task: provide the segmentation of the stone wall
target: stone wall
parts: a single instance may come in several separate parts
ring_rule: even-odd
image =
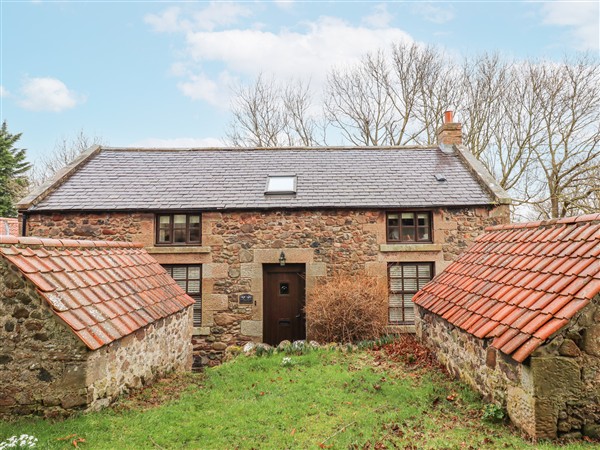
[[[575,438],[585,436],[600,439],[600,296],[596,296],[592,302],[572,319],[564,329],[560,330],[532,354],[521,381],[521,385],[509,391],[508,404],[509,413],[518,421],[522,422],[520,415],[521,405],[529,405],[535,417],[535,434],[540,437],[553,437],[557,436]]]
[[[132,242],[140,242],[149,244],[153,243],[153,231],[152,226],[155,215],[144,213],[51,213],[47,214],[37,214],[27,215],[26,221],[27,235],[30,236],[95,240],[110,240]],[[18,219],[23,220],[22,215]]]
[[[26,281],[14,266],[10,265],[4,260],[0,260],[0,416],[14,414],[41,414],[52,416],[70,409],[83,407],[87,402],[85,379],[86,362],[88,355],[87,347],[59,320],[37,293],[33,285]]]
[[[195,328],[193,342],[195,357],[204,365],[217,364],[227,346],[262,340],[263,294],[263,264],[278,264],[279,254],[284,251],[288,263],[304,264],[306,269],[306,297],[307,303],[319,279],[337,270],[364,270],[373,276],[387,277],[388,262],[434,262],[436,274],[441,271],[481,233],[484,227],[509,222],[508,206],[440,209],[433,209],[433,242],[429,244],[386,244],[385,210],[342,210],[248,211],[206,212],[202,214],[202,246],[154,247],[154,213],[98,213],[32,214],[26,218],[28,235],[93,239],[113,239],[142,242],[148,251],[162,264],[202,264],[202,326]],[[239,294],[253,294],[255,305],[239,305]]]
[[[190,307],[137,331],[132,334],[90,353],[88,360],[85,381],[90,409],[98,409],[108,405],[124,392],[141,387],[161,376],[172,371],[189,371],[192,365],[192,348],[191,344],[192,326],[192,309]]]
[[[45,301],[38,295],[34,286],[22,276],[14,266],[0,258],[0,416],[36,414],[51,417],[62,416],[74,410],[96,409],[107,404],[123,392],[144,385],[162,374],[175,370],[189,370],[191,366],[191,307],[138,331],[134,334],[92,352],[80,340],[51,310]]]
[[[505,356],[489,346],[489,341],[479,339],[422,308],[416,306],[417,311],[416,315],[415,331],[417,336],[425,345],[434,350],[438,360],[442,363],[453,376],[461,379],[474,388],[488,401],[506,404],[508,386],[518,382],[521,376],[521,366],[509,357]]]
[[[600,297],[596,297],[593,302],[581,311],[564,329],[560,330],[521,364],[489,346],[489,340],[480,340],[450,324],[441,318],[420,308],[417,315],[416,331],[419,338],[436,353],[438,358],[450,372],[469,384],[489,400],[501,403],[506,408],[512,422],[532,437],[539,438],[552,438],[559,437],[576,438],[584,436],[600,439]]]

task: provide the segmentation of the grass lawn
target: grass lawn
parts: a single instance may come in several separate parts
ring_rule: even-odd
[[[73,441],[82,449],[170,449],[174,448],[215,449],[289,448],[300,449],[324,448],[345,449],[402,449],[557,448],[558,444],[542,443],[534,444],[523,439],[507,425],[491,424],[482,420],[482,404],[474,393],[430,367],[391,361],[382,351],[357,351],[348,353],[337,350],[318,350],[302,355],[291,355],[291,366],[282,365],[284,354],[258,357],[240,356],[235,360],[207,370],[205,374],[182,375],[163,380],[156,385],[119,402],[113,408],[97,413],[85,414],[62,421],[26,420],[12,423],[0,422],[0,442],[10,436],[25,433],[35,435],[39,440],[38,448],[74,448]],[[598,444],[578,442],[560,448],[593,448]]]

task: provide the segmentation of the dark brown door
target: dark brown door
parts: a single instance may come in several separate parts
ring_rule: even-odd
[[[263,271],[264,284],[263,289],[263,341],[271,345],[277,345],[284,340],[292,341],[305,339],[306,334],[304,308],[305,302],[305,269],[303,264],[290,264],[285,266],[273,265],[265,265]]]

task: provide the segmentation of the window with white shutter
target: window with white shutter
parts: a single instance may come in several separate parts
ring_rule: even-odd
[[[201,265],[163,265],[163,266],[167,272],[190,297],[195,300],[193,311],[193,318],[194,326],[198,327],[201,326],[202,318],[202,297],[201,299],[202,274]]]
[[[415,293],[432,279],[433,275],[433,263],[391,263],[388,268],[389,272],[389,324],[414,324],[414,306],[412,299]]]

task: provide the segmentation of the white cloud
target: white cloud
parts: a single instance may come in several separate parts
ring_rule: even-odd
[[[274,3],[280,8],[286,10],[288,10],[292,8],[294,4],[294,0],[274,0]]]
[[[254,77],[263,72],[285,79],[310,79],[313,87],[320,88],[325,80],[328,72],[333,67],[357,63],[364,54],[382,48],[389,47],[390,43],[411,40],[410,36],[402,30],[394,28],[373,29],[353,26],[339,19],[324,17],[315,22],[306,23],[302,32],[283,29],[277,32],[248,29],[232,29],[215,32],[193,32],[187,34],[187,54],[192,62],[200,66],[211,63],[216,63],[224,68],[217,78],[211,78],[214,84],[208,83],[206,75],[198,75],[180,87],[185,88],[184,94],[191,96],[199,91],[192,88],[192,83],[205,93],[197,96],[204,98],[220,99],[224,96],[215,92],[230,87],[223,84],[224,79],[229,81],[234,77],[223,74],[231,74]]]
[[[419,15],[428,21],[438,24],[446,23],[454,19],[455,15],[454,11],[452,7],[443,7],[438,4],[434,4],[430,2],[424,2],[420,3],[414,3],[412,8],[412,12]]]
[[[183,9],[179,7],[171,7],[158,14],[149,14],[144,17],[145,22],[152,26],[155,32],[175,32],[197,30],[211,31],[217,28],[234,24],[241,18],[250,16],[253,12],[245,6],[228,2],[211,2],[205,9],[195,11],[188,9]]]
[[[215,147],[224,147],[224,142],[220,139],[212,137],[208,137],[206,138],[175,138],[171,139],[161,138],[148,138],[135,142],[130,145],[131,147],[148,148],[192,148]]]
[[[572,36],[573,44],[579,50],[591,50],[600,48],[600,3],[596,1],[592,2],[586,1],[548,1],[542,5],[541,10],[543,23],[547,25],[555,25],[569,27],[569,31]]]
[[[0,86],[0,97],[7,97],[9,96],[9,92],[1,85]]]
[[[223,71],[214,79],[203,73],[194,73],[188,70],[187,81],[178,83],[178,87],[184,95],[194,100],[203,100],[213,105],[226,109],[229,107],[229,94],[230,88],[234,86],[238,80],[230,76],[227,71]]]
[[[389,47],[391,43],[413,41],[405,31],[389,25],[392,17],[384,4],[376,5],[372,14],[364,18],[361,25],[355,25],[340,19],[324,16],[312,21],[298,23],[291,28],[267,29],[259,23],[248,20],[244,25],[235,25],[240,19],[252,16],[252,11],[243,5],[213,2],[201,10],[193,10],[191,6],[169,7],[157,14],[145,16],[146,21],[156,32],[181,33],[184,38],[183,46],[175,51],[176,58],[170,69],[170,74],[178,79],[178,88],[186,96],[194,100],[204,101],[219,107],[228,108],[232,85],[264,73],[283,81],[292,79],[310,82],[314,92],[320,92],[331,68],[356,64],[366,53]],[[281,6],[286,7],[288,2],[282,2]]]
[[[22,86],[20,91],[21,97],[18,104],[25,109],[36,111],[43,111],[58,112],[72,108],[86,100],[84,97],[68,89],[66,85],[61,81],[55,78],[43,77],[39,78],[30,78],[26,79]]]
[[[393,17],[389,12],[386,4],[379,4],[375,6],[373,13],[363,18],[363,23],[368,26],[376,28],[384,28],[388,27]]]
[[[151,26],[157,32],[173,32],[182,31],[180,27],[180,18],[181,8],[177,7],[171,7],[158,14],[149,14],[144,17],[144,21]]]

